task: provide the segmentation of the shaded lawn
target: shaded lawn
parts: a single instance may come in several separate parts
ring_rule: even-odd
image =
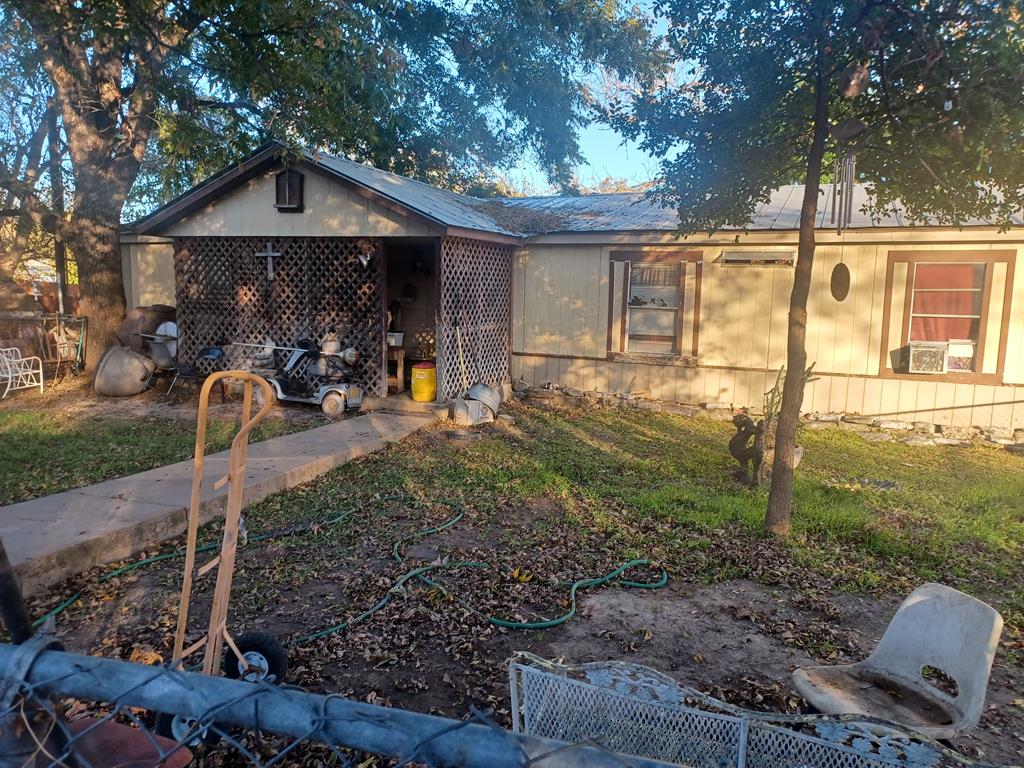
[[[398,487],[426,499],[456,495],[482,510],[541,497],[556,500],[571,519],[609,535],[624,557],[650,556],[667,564],[674,576],[703,581],[745,576],[785,582],[788,565],[809,570],[832,585],[847,589],[908,591],[923,580],[941,580],[988,597],[996,603],[1011,626],[1024,627],[1024,458],[1000,450],[867,442],[857,434],[838,429],[801,432],[805,454],[795,482],[793,538],[780,546],[760,539],[767,492],[745,488],[732,477],[735,464],[725,447],[733,429],[725,422],[621,409],[555,410],[521,406],[515,409],[516,425],[512,431],[495,430],[479,441],[425,450],[414,443],[337,471],[333,487],[376,488],[379,494]],[[273,502],[282,519],[302,512],[301,494]],[[748,546],[729,547],[741,541],[753,546],[772,545],[773,562],[750,562]],[[895,481],[895,490],[876,489],[870,481]]]
[[[42,409],[0,410],[0,505],[18,502],[189,459],[194,454],[195,420],[158,417],[97,419],[91,416],[71,416],[51,413]],[[207,451],[218,451],[228,447],[238,423],[211,417],[207,433]],[[256,429],[254,441],[263,440],[303,428],[282,419],[268,419]]]

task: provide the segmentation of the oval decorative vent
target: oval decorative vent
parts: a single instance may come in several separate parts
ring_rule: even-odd
[[[833,269],[831,275],[830,288],[833,298],[837,301],[841,302],[847,298],[849,292],[851,276],[848,267],[843,263],[839,263]]]

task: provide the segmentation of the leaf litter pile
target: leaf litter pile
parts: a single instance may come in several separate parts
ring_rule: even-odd
[[[985,570],[963,574],[955,560],[946,573],[923,570],[917,548],[877,550],[860,538],[822,530],[816,521],[786,544],[762,538],[745,509],[763,509],[763,496],[732,481],[726,427],[716,422],[640,413],[591,412],[512,405],[516,423],[489,426],[473,441],[451,439],[445,426],[429,427],[405,442],[245,510],[249,533],[273,536],[240,549],[229,616],[231,632],[264,631],[290,643],[289,683],[374,703],[460,718],[473,708],[491,710],[497,723],[509,726],[507,660],[519,649],[576,662],[619,658],[649,665],[725,700],[756,709],[795,712],[805,705],[789,686],[789,673],[797,665],[856,661],[871,651],[901,597],[927,577],[983,592],[1009,618],[980,730],[955,745],[969,754],[1018,764],[1024,756],[1024,720],[1022,646],[1016,593],[1005,595],[1010,609],[997,603],[1006,582]],[[113,566],[96,569],[33,601],[33,615],[41,615],[78,590],[83,598],[57,617],[58,635],[70,650],[119,658],[166,659],[172,642],[181,578],[182,559],[171,559],[100,581]],[[545,630],[508,629],[490,624],[489,617],[529,622],[553,619],[570,611],[569,588],[578,579],[601,576],[634,558],[647,558],[670,572],[670,586],[656,591],[603,586],[579,592],[579,614],[562,626]],[[196,581],[186,645],[206,632],[214,573]],[[289,754],[290,765],[332,765],[328,751],[314,744]],[[241,765],[240,758],[222,747],[202,754],[204,765]],[[349,622],[386,597],[388,602],[369,617],[333,633],[309,639],[320,630]],[[394,584],[411,569],[432,565],[429,584],[413,578],[398,589]],[[823,466],[821,493],[853,493],[835,488],[835,468]],[[639,567],[624,578],[654,582],[658,567]],[[219,542],[221,531],[215,523],[202,530],[202,541]],[[258,743],[269,754],[283,745],[271,740]]]

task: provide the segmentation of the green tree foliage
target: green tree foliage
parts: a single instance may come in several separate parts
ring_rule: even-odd
[[[486,173],[532,154],[555,184],[570,184],[572,165],[579,160],[578,132],[595,114],[591,87],[599,72],[615,80],[634,81],[664,65],[643,15],[603,0],[485,0],[459,4],[433,0],[254,0],[85,0],[2,0],[0,68],[15,67],[27,77],[42,78],[59,105],[72,181],[71,219],[66,224],[47,220],[46,200],[17,171],[10,151],[0,158],[0,187],[17,196],[24,213],[60,229],[79,261],[84,310],[93,317],[93,335],[103,341],[120,312],[120,260],[116,245],[118,225],[133,186],[138,210],[173,194],[271,137],[345,155],[446,186],[477,186]],[[23,110],[17,132],[31,135],[33,116]]]
[[[820,199],[819,186],[830,154],[855,152],[859,181],[867,184],[875,216],[899,207],[905,220],[960,225],[979,219],[1007,227],[1024,206],[1024,35],[1020,2],[1003,0],[872,0],[760,2],[753,0],[661,0],[655,10],[668,27],[667,42],[676,66],[670,78],[611,95],[607,120],[648,151],[664,158],[658,197],[679,209],[682,232],[713,231],[724,226],[747,227],[756,208],[780,185],[801,181],[808,184],[801,215],[800,246],[791,300],[787,368],[767,527],[777,533],[788,533],[793,472],[792,451],[804,388],[806,308],[814,250],[814,222]],[[842,142],[830,137],[845,120],[846,127],[863,124],[860,134]]]

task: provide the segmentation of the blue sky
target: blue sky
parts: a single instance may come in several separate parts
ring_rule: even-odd
[[[649,181],[657,175],[657,161],[631,142],[626,142],[621,135],[606,126],[592,125],[582,132],[580,141],[582,153],[587,163],[575,169],[582,186],[593,186],[606,177],[626,180],[631,184]],[[529,192],[543,193],[549,190],[549,185],[544,175],[532,160],[528,159],[515,167],[507,176],[517,186]]]

